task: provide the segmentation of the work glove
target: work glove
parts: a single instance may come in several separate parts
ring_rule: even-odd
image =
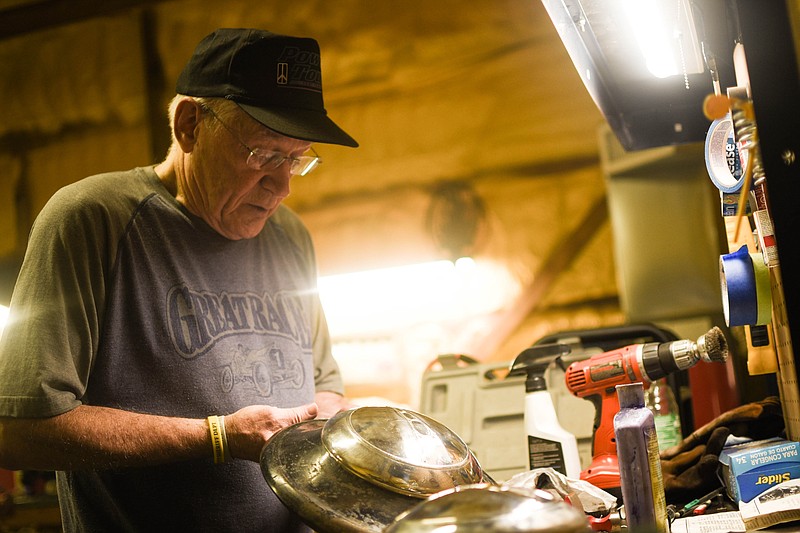
[[[779,397],[772,396],[760,401],[746,404],[723,413],[698,429],[677,445],[666,450],[661,453],[662,460],[673,458],[679,454],[693,449],[697,446],[706,443],[715,429],[719,427],[727,427],[732,435],[739,437],[746,437],[756,441],[781,435],[785,427]]]
[[[661,464],[666,500],[672,504],[684,504],[694,499],[702,496],[721,486],[721,482],[716,473],[719,466],[719,455],[730,433],[729,428],[722,426],[713,430],[707,442],[668,458],[662,453]]]
[[[677,445],[661,452],[662,473],[667,501],[671,503],[686,502],[708,493],[721,485],[716,473],[719,466],[718,457],[729,435],[759,440],[779,436],[785,428],[779,398],[773,396],[729,410],[695,431]]]

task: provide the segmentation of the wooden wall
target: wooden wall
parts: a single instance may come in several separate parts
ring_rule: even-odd
[[[473,255],[505,264],[525,290],[496,317],[490,330],[473,336],[474,353],[485,360],[507,360],[545,334],[558,330],[603,326],[621,322],[604,185],[599,163],[597,133],[603,120],[580,81],[542,5],[537,0],[416,0],[377,2],[368,0],[224,1],[181,0],[157,2],[28,32],[0,39],[0,272],[0,300],[7,303],[31,222],[54,190],[92,173],[158,162],[168,143],[164,109],[173,92],[174,81],[198,40],[218,26],[257,26],[277,32],[317,37],[322,49],[325,101],[330,115],[361,143],[360,149],[319,146],[325,162],[314,175],[296,181],[288,204],[302,215],[316,241],[322,275],[445,257],[425,224],[434,191],[444,183],[461,185],[474,192],[486,207],[486,218]]]

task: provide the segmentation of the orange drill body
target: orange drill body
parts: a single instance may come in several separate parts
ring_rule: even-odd
[[[616,385],[637,382],[650,383],[639,363],[644,345],[631,345],[595,356],[583,361],[573,363],[567,368],[565,376],[567,387],[573,395],[590,400],[595,407],[592,448],[592,464],[581,472],[581,479],[589,482],[612,493],[620,486],[613,421],[615,415],[619,410],[619,404],[615,389]]]
[[[661,343],[655,342],[631,345],[599,354],[582,361],[572,363],[565,371],[566,386],[573,395],[590,400],[595,406],[591,465],[581,472],[581,478],[621,498],[619,473],[614,428],[614,416],[620,410],[616,390],[617,385],[641,382],[646,388],[652,382],[672,373],[688,369],[701,360],[708,362],[724,362],[728,356],[727,341],[719,328],[715,327],[696,341],[680,340]]]

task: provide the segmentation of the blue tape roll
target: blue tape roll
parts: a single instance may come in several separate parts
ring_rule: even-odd
[[[758,308],[754,266],[746,245],[743,245],[738,251],[720,256],[721,282],[724,316],[728,326],[754,325],[758,322]]]

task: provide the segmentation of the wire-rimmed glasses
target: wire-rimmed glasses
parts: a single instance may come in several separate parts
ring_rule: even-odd
[[[318,166],[322,161],[321,157],[316,153],[312,146],[309,149],[313,155],[305,155],[298,157],[292,157],[276,151],[265,151],[258,148],[251,148],[239,138],[232,128],[225,123],[211,108],[205,105],[201,105],[202,109],[208,112],[230,133],[233,138],[249,152],[246,163],[249,168],[260,171],[278,168],[285,162],[289,163],[290,174],[294,175],[305,176]]]

